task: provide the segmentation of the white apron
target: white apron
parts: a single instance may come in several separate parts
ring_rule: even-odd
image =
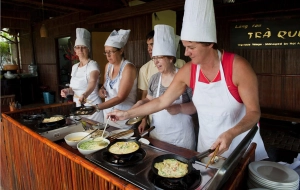
[[[197,66],[195,86],[194,91],[193,98],[193,102],[197,110],[199,122],[198,149],[197,147],[197,152],[202,152],[210,148],[220,134],[226,131],[234,126],[245,116],[246,110],[244,104],[237,102],[231,94],[227,86],[221,62],[220,63],[220,67],[221,81],[214,82],[209,84],[198,81],[200,70],[200,65]],[[261,160],[269,157],[268,156],[258,129],[258,130],[252,141],[258,144],[255,152],[255,160]],[[241,141],[249,131],[247,131],[234,138],[228,150],[221,155],[225,157],[228,157]],[[219,58],[221,55],[219,51]]]
[[[190,115],[180,113],[175,115],[169,114],[167,110],[164,109],[151,115],[153,116],[152,122],[151,126],[155,126],[155,129],[150,133],[150,137],[156,139],[172,144],[177,146],[182,147],[193,150],[195,150],[195,139],[194,126],[192,118]],[[159,97],[159,94],[161,82],[161,75],[160,77],[156,94],[156,98]],[[181,96],[176,100],[172,104],[178,104],[182,103],[182,96]]]
[[[79,63],[72,77],[70,82],[70,86],[74,92],[73,100],[76,104],[77,107],[81,106],[80,101],[79,103],[79,98],[75,97],[76,94],[76,96],[80,96],[85,92],[88,85],[89,73],[87,73],[87,71],[88,63],[84,66],[79,68]],[[94,106],[97,104],[102,103],[102,102],[98,95],[98,88],[97,85],[93,92],[86,98],[91,102],[83,104],[86,106]],[[102,110],[91,115],[83,115],[81,116],[101,123],[105,122],[104,121],[103,114]]]
[[[120,68],[119,74],[117,77],[117,81],[111,87],[109,84],[110,80],[107,73],[111,72],[112,74],[114,67],[113,69],[113,65],[111,65],[111,70],[109,71],[109,67],[106,73],[106,81],[104,85],[105,88],[107,93],[107,98],[106,96],[105,101],[107,101],[117,96],[119,89],[120,82],[122,77],[122,73],[124,68],[127,63],[131,64],[130,62],[126,60],[122,60]],[[137,77],[134,81],[133,87],[132,87],[131,91],[126,99],[121,103],[111,108],[108,108],[103,110],[105,123],[106,122],[107,114],[108,113],[112,111],[114,109],[124,110],[128,110],[134,105],[136,101],[137,87]],[[110,125],[118,128],[127,129],[131,128],[131,125],[126,125],[126,120],[124,121],[113,121],[109,120],[108,123]]]

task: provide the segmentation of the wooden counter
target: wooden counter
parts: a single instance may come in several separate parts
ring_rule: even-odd
[[[1,152],[1,185],[4,190],[39,190],[43,189],[56,190],[65,190],[104,189],[117,190],[140,189],[135,186],[111,173],[101,168],[87,160],[77,150],[70,147],[63,141],[53,142],[43,137],[17,122],[13,119],[25,113],[36,113],[44,109],[49,109],[54,112],[59,110],[61,114],[67,114],[73,105],[69,103],[50,105],[32,109],[20,110],[13,112],[2,114],[2,121],[0,131],[1,136],[0,140]],[[246,186],[244,182],[248,163],[253,160],[254,156],[255,144],[252,144],[251,148],[245,153],[246,157],[243,158],[232,176],[225,185],[224,189],[239,189]],[[149,139],[154,146],[161,148],[180,155],[189,158],[197,154],[196,152],[174,146],[157,140]]]

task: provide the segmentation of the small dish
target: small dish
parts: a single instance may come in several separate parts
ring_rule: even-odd
[[[150,143],[150,141],[144,138],[140,138],[139,141],[139,142],[149,145]]]

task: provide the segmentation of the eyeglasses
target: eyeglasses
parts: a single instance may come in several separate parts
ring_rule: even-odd
[[[85,46],[75,46],[74,49],[78,50],[83,49],[84,50],[88,48]]]
[[[157,57],[152,57],[152,59],[154,62],[159,61],[160,61],[166,56],[159,56]]]
[[[103,55],[110,55],[115,53],[120,50],[114,50],[116,51],[112,51],[104,52]]]

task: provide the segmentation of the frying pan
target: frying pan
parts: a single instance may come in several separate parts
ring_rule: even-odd
[[[154,126],[150,127],[149,129],[145,130],[143,134],[137,136],[136,138],[132,139],[117,139],[110,143],[107,147],[107,151],[111,154],[117,157],[121,157],[125,156],[124,157],[132,154],[139,150],[141,146],[141,143],[138,141],[139,139],[147,134],[155,128]],[[111,146],[117,143],[118,142],[134,142],[138,145],[138,149],[135,151],[125,154],[118,154],[110,152],[109,150]]]
[[[54,117],[62,117],[63,119],[57,121],[49,122],[42,122],[42,124],[44,124],[48,126],[55,125],[55,124],[64,125],[66,123],[66,119],[64,115],[53,115],[47,118]]]
[[[71,109],[71,114],[76,115],[92,115],[96,110],[94,106],[82,106],[78,107],[75,107]]]
[[[151,166],[152,171],[158,176],[169,179],[180,179],[184,177],[190,173],[193,169],[192,163],[194,163],[197,159],[199,160],[204,157],[208,155],[213,152],[215,151],[211,149],[209,149],[189,159],[183,157],[175,154],[167,154],[161,155],[155,158],[154,159]],[[166,159],[175,159],[183,163],[188,165],[188,171],[185,175],[180,177],[176,177],[170,178],[161,176],[158,174],[158,170],[154,167],[155,163],[159,163],[164,161]]]

